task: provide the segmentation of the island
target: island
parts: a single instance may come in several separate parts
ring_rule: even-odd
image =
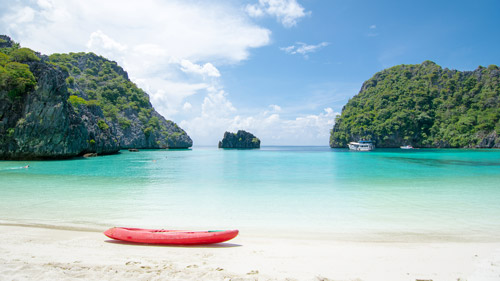
[[[222,141],[219,141],[218,148],[227,148],[248,149],[255,149],[260,148],[260,139],[255,136],[251,133],[247,132],[243,130],[238,130],[237,133],[225,132]]]
[[[373,141],[378,148],[407,146],[427,148],[500,148],[500,70],[498,66],[479,67],[473,71],[460,71],[443,68],[431,61],[426,61],[421,64],[395,66],[377,73],[363,84],[359,93],[349,100],[336,120],[330,135],[330,144],[331,148],[346,147],[349,142],[364,139]]]
[[[132,149],[187,148],[192,146],[192,141],[185,131],[172,121],[167,120],[153,108],[146,93],[129,80],[127,72],[115,62],[92,53],[78,53],[43,55],[12,41],[8,36],[0,35],[0,159],[62,159],[93,153],[101,155],[115,153],[122,149]]]

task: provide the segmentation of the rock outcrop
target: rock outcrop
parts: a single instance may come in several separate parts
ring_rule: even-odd
[[[153,109],[149,101],[145,104],[136,105],[131,109],[117,110],[113,118],[107,117],[100,101],[89,102],[85,98],[88,93],[76,92],[73,88],[78,87],[67,70],[50,61],[49,57],[38,54],[31,57],[15,56],[15,50],[19,50],[19,46],[6,36],[0,36],[0,87],[0,159],[60,159],[81,156],[88,153],[107,154],[115,153],[124,148],[182,148],[192,146],[192,141],[186,133],[174,123],[166,120]],[[36,81],[35,87],[26,87],[21,89],[13,82],[17,75],[7,72],[23,66],[29,66],[26,75],[32,74]],[[80,98],[76,104],[70,97]],[[101,84],[107,77],[99,77]],[[27,48],[26,53],[33,55],[32,51]],[[119,120],[124,121],[127,126],[120,124]],[[127,75],[120,67],[122,75]],[[143,114],[138,118],[142,109]]]
[[[421,64],[395,66],[377,73],[364,83],[359,93],[345,105],[340,116],[336,120],[330,136],[330,147],[347,147],[348,142],[363,139],[372,139],[378,147],[399,147],[403,145],[411,145],[415,147],[438,148],[500,148],[500,70],[498,66],[479,67],[473,71],[461,71],[444,69],[429,60]]]
[[[59,66],[68,73],[67,84],[74,107],[79,109],[98,104],[102,109],[106,123],[114,132],[121,148],[186,148],[192,146],[192,140],[178,125],[160,115],[152,106],[146,93],[129,80],[127,72],[115,63],[92,53],[71,53],[69,54],[54,54],[49,57],[50,62]]]
[[[223,139],[219,141],[218,148],[228,148],[247,149],[251,149],[260,148],[260,140],[252,134],[243,130],[239,130],[237,133],[225,132]]]

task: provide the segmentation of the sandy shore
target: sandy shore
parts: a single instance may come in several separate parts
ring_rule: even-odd
[[[462,280],[500,281],[500,243],[456,242],[425,242],[397,243],[339,241],[325,238],[309,240],[298,237],[264,237],[243,232],[236,238],[228,243],[205,247],[176,247],[123,244],[111,241],[100,232],[63,230],[34,227],[0,225],[0,280],[219,280],[382,280],[386,281],[419,280]]]

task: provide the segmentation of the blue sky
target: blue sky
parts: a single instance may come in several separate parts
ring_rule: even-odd
[[[382,69],[401,64],[416,64],[430,59],[445,68],[472,71],[480,65],[500,64],[500,1],[434,1],[288,0],[209,0],[205,1],[187,0],[146,0],[142,1],[94,0],[83,1],[69,0],[0,0],[1,7],[8,7],[0,11],[0,33],[8,35],[23,45],[45,53],[91,51],[116,61],[127,70],[132,80],[149,93],[152,103],[161,114],[179,124],[193,138],[195,145],[214,145],[222,138],[224,131],[248,130],[258,136],[264,145],[326,145],[335,118],[347,101],[359,91],[363,82]]]

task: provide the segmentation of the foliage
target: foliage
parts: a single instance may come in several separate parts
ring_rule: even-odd
[[[21,97],[24,94],[34,89],[36,84],[36,80],[33,74],[29,69],[28,65],[16,62],[9,62],[4,67],[0,65],[0,90],[7,91],[10,98],[13,99]]]
[[[66,83],[70,86],[74,86],[74,81],[75,83],[74,77],[70,76],[66,78]]]
[[[103,120],[101,120],[103,119],[99,120],[97,124],[100,129],[104,131],[108,129],[109,129],[109,125]]]
[[[20,49],[13,50],[10,54],[11,60],[17,62],[40,61],[40,59],[34,52],[34,51],[28,48],[18,48]]]
[[[10,61],[10,57],[7,55],[1,52],[0,53],[0,66],[4,66]]]
[[[332,147],[345,147],[349,141],[365,138],[374,140],[379,147],[396,147],[403,144],[424,147],[464,147],[476,145],[486,135],[495,130],[500,134],[500,72],[497,66],[481,67],[471,72],[462,72],[444,69],[432,62],[427,61],[419,65],[399,65],[380,72],[364,83],[360,93],[352,98],[343,109],[331,132],[330,143]]]
[[[15,130],[14,128],[11,128],[7,129],[7,135],[8,137],[12,137],[14,134]]]
[[[84,99],[75,95],[70,95],[70,96],[67,101],[71,103],[73,107],[78,108],[79,105],[87,105],[87,101]]]
[[[177,138],[186,133],[174,123],[163,119],[155,114],[147,94],[128,79],[128,75],[117,63],[91,53],[70,53],[68,54],[52,54],[49,58],[50,63],[59,67],[62,71],[67,72],[68,77],[66,80],[68,91],[72,96],[80,97],[81,99],[72,98],[71,103],[77,106],[84,104],[88,106],[98,106],[102,109],[106,123],[112,125],[120,130],[126,130],[133,126],[138,126],[147,137],[154,135],[155,137],[164,136],[168,136]]]
[[[22,61],[35,61],[40,60],[34,53],[33,51],[27,48],[19,48],[19,44],[13,44],[13,47],[2,48],[0,54],[0,91],[7,91],[10,99],[13,100],[21,97],[25,94],[33,90],[36,85],[36,80],[33,74],[30,70],[27,64],[19,63]]]
[[[124,130],[130,127],[132,122],[128,119],[124,117],[119,117],[118,120],[118,122],[121,128]]]
[[[149,137],[153,132],[154,134],[154,128],[150,127],[146,127],[143,131],[146,136]]]
[[[126,72],[114,62],[91,53],[71,53],[69,54],[54,54],[49,57],[50,62],[58,66],[70,76],[65,80],[69,90],[76,95],[88,99],[87,105],[100,106],[107,120],[111,120],[118,123],[122,129],[126,129],[132,125],[132,121],[126,117],[124,111],[135,112],[135,114],[142,124],[154,128],[159,128],[159,120],[155,117],[151,116],[152,108],[147,94],[128,79]]]
[[[172,137],[177,138],[181,136],[183,134],[179,132],[175,132],[169,135]]]

